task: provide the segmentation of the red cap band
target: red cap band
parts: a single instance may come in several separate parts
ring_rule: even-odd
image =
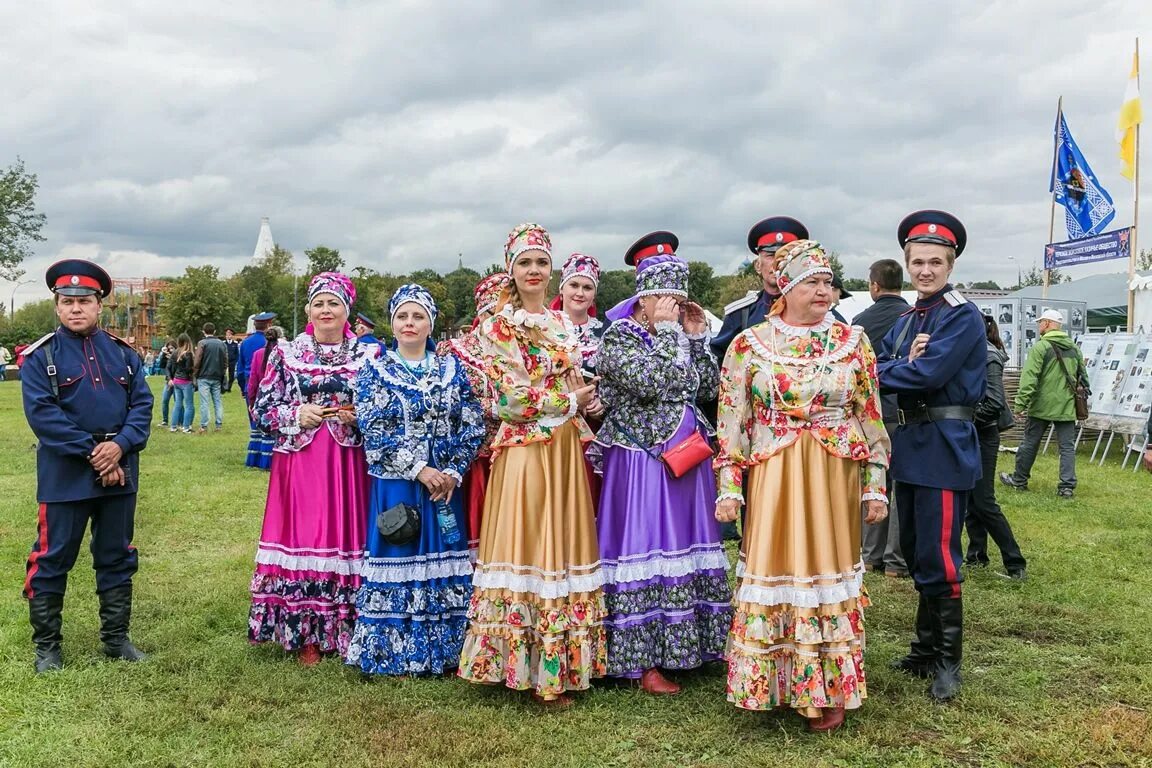
[[[788,232],[771,232],[761,236],[757,242],[757,248],[766,247],[777,245],[782,245],[799,239],[794,233]]]
[[[674,250],[671,244],[663,243],[646,247],[637,251],[633,255],[633,259],[635,263],[639,263],[643,259],[651,256],[662,255],[670,255],[674,254]]]
[[[906,242],[920,236],[931,236],[943,238],[956,246],[957,239],[954,233],[944,225],[932,223],[921,223],[912,228],[909,232],[906,238]]]
[[[84,275],[63,275],[57,279],[54,289],[66,288],[70,287],[74,288],[81,287],[92,289],[98,292],[102,291],[102,287],[99,281],[92,277]]]

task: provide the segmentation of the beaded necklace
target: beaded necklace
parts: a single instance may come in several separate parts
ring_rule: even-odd
[[[811,365],[812,358],[801,359],[789,358],[777,354],[776,324],[769,323],[771,331],[770,338],[771,351],[781,366],[790,368],[786,375],[798,384],[806,384],[813,383],[812,389],[813,393],[806,402],[789,404],[785,401],[774,374],[767,377],[773,403],[785,408],[806,409],[823,393],[823,380],[831,357],[832,343],[831,327],[828,329],[821,358],[816,363],[816,367],[805,375],[798,371],[794,373],[791,369],[797,368],[806,369]],[[811,331],[808,336],[812,338]]]
[[[349,338],[344,338],[338,346],[330,351],[325,349],[317,340],[315,336],[310,336],[312,349],[316,357],[316,362],[322,365],[333,366],[345,365],[351,361],[351,344]]]

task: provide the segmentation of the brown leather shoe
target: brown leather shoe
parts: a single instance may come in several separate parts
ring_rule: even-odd
[[[297,660],[303,666],[313,666],[317,664],[321,661],[321,652],[316,644],[310,644],[303,647],[298,653]]]
[[[845,711],[843,707],[835,707],[833,708],[823,708],[821,717],[808,720],[808,726],[810,730],[818,732],[825,732],[832,731],[842,726],[845,720]]]
[[[645,671],[640,678],[640,685],[641,689],[650,694],[657,695],[675,695],[681,693],[681,686],[663,676],[661,672],[656,668],[652,668]]]

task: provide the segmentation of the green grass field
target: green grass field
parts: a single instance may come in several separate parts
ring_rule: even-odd
[[[17,383],[0,383],[0,766],[465,766],[938,766],[1152,766],[1152,557],[1152,476],[1079,463],[1080,488],[1074,501],[1056,500],[1053,455],[1040,457],[1029,493],[999,493],[1029,562],[1029,581],[1009,582],[990,570],[971,573],[967,585],[964,695],[949,707],[929,702],[925,683],[888,670],[887,662],[905,650],[916,600],[910,582],[868,574],[874,606],[867,615],[869,699],[839,733],[811,735],[795,716],[741,712],[725,702],[723,669],[718,666],[680,677],[686,692],[672,699],[656,699],[626,688],[600,684],[567,713],[542,713],[522,695],[448,679],[364,681],[334,659],[304,670],[276,649],[250,647],[246,640],[248,586],[268,475],[241,467],[248,432],[238,394],[227,395],[225,432],[200,436],[156,431],[144,456],[136,528],[140,562],[132,639],[153,658],[138,666],[106,661],[100,656],[92,564],[85,549],[72,575],[65,613],[65,671],[34,677],[26,605],[20,596],[24,562],[35,535],[34,439],[23,418]]]

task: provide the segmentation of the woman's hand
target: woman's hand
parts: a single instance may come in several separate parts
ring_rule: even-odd
[[[576,398],[578,410],[585,411],[591,403],[597,399],[597,386],[595,382],[599,379],[593,379],[593,383],[587,384],[573,390],[571,394]]]
[[[716,505],[715,516],[716,520],[722,523],[734,522],[738,518],[741,505],[739,501],[734,499],[726,499],[719,501]]]
[[[443,474],[437,470],[428,466],[424,466],[418,473],[416,479],[427,489],[434,499],[441,493],[443,482]]]
[[[315,404],[307,403],[300,406],[298,410],[298,420],[301,427],[307,429],[315,428],[321,424],[325,415],[325,410],[320,406]]]
[[[887,518],[888,514],[888,507],[885,502],[873,499],[870,499],[864,502],[865,514],[865,524],[876,524],[881,522]]]
[[[680,316],[680,307],[675,297],[669,296],[660,296],[656,301],[651,315],[648,320],[653,326],[660,322],[679,322]]]
[[[446,473],[440,472],[441,490],[432,495],[432,500],[450,502],[452,496],[457,484],[456,480],[453,476]]]
[[[357,423],[357,418],[354,410],[341,409],[336,411],[335,416],[336,418],[341,424],[349,426],[355,426]]]
[[[705,333],[708,329],[707,319],[703,309],[697,304],[693,302],[686,302],[683,306],[683,318],[682,322],[685,332],[692,335],[697,335]]]

